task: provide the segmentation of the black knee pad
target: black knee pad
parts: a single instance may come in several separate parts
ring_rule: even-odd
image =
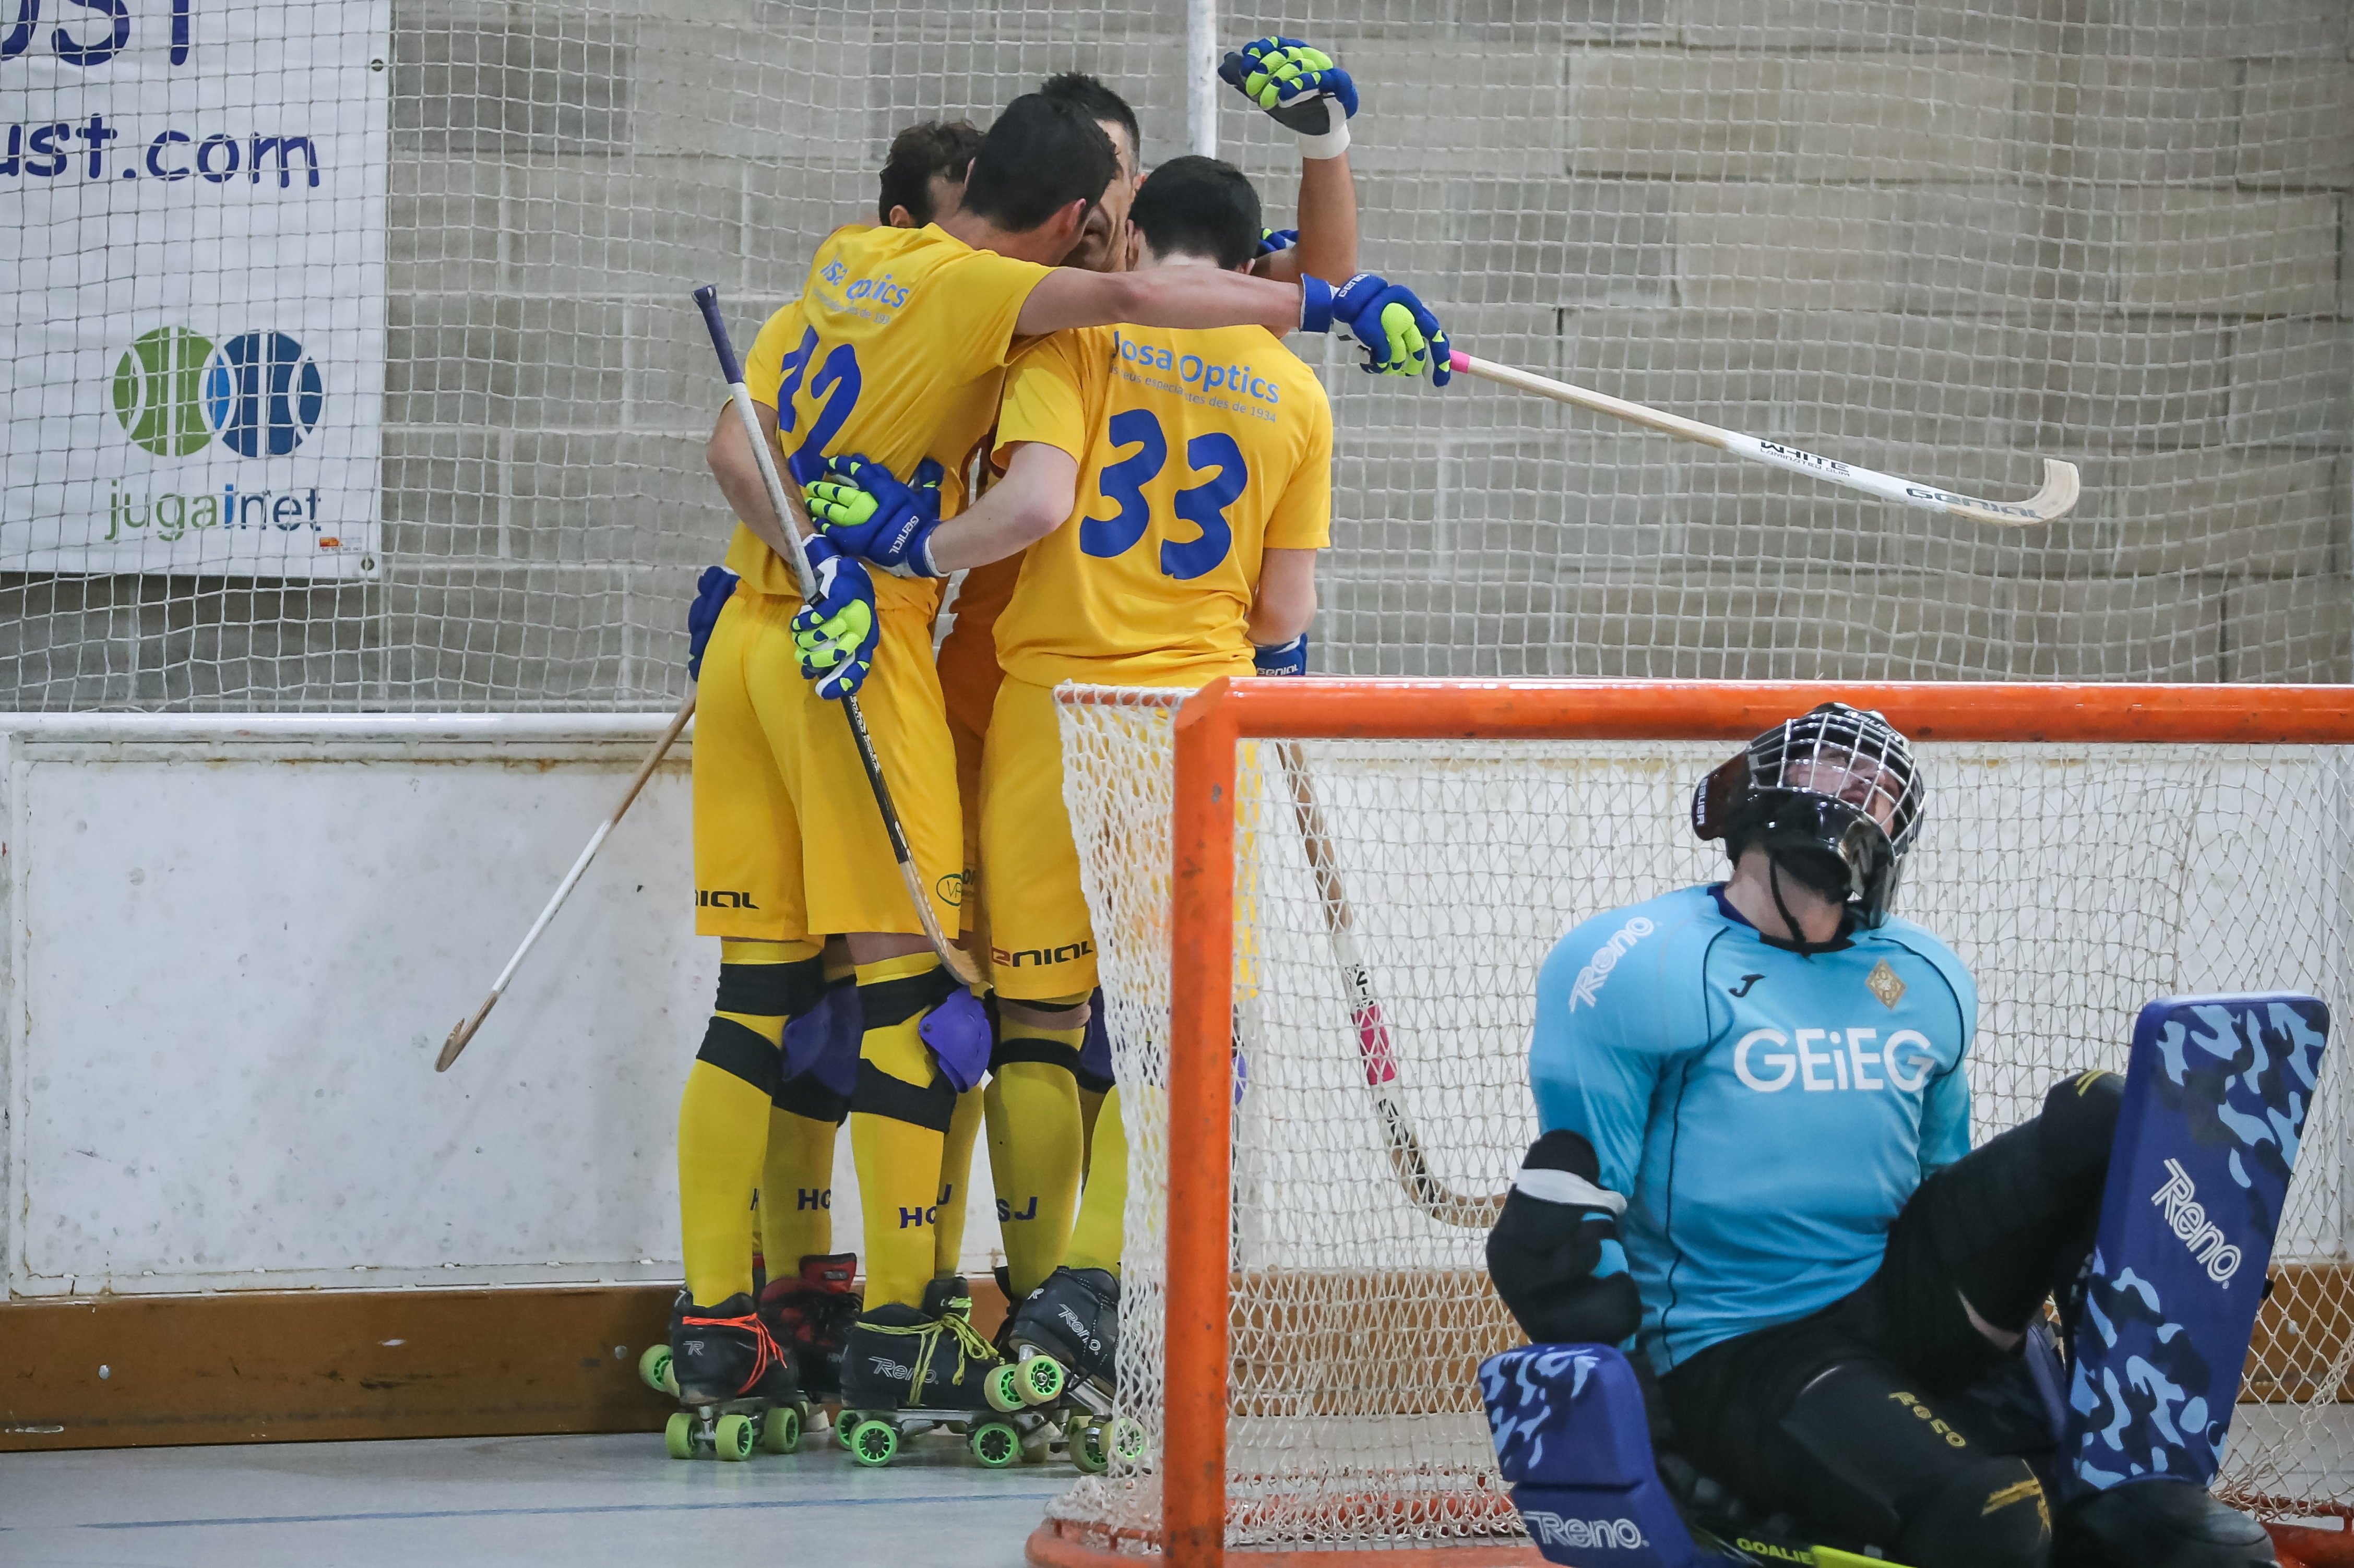
[[[929,1084],[918,1086],[893,1076],[865,1059],[860,1061],[849,1107],[854,1113],[888,1118],[944,1134],[949,1129],[959,1096],[949,1079],[935,1067]]]
[[[1049,1039],[1018,1034],[1002,1035],[991,1050],[989,1065],[993,1073],[1013,1063],[1031,1063],[1070,1074],[1076,1079],[1080,1053],[1076,1049]],[[1000,1028],[1019,1028],[1019,1025],[1004,1025]]]
[[[2051,1510],[2040,1481],[2024,1459],[1987,1457],[1944,1478],[1928,1495],[1911,1504],[1893,1556],[1914,1568],[2045,1568],[2050,1557],[2052,1538]]]
[[[815,1121],[827,1122],[839,1126],[847,1117],[852,1107],[852,1097],[830,1087],[817,1074],[809,1071],[781,1083],[771,1098],[776,1108]]]
[[[819,958],[775,964],[723,963],[720,969],[716,1011],[754,1017],[799,1017],[815,1009],[823,993],[822,962]]]
[[[2040,1152],[2052,1179],[2065,1185],[2105,1182],[2126,1085],[2122,1075],[2103,1070],[2078,1074],[2054,1086],[2046,1095],[2041,1114],[2034,1122]]]
[[[917,975],[871,983],[862,982],[856,986],[864,1029],[868,1032],[898,1024],[938,1007],[953,992],[962,989],[945,968],[937,968]]]
[[[782,1048],[735,1019],[715,1016],[710,1020],[696,1058],[737,1077],[773,1099],[779,1086],[782,1065]]]

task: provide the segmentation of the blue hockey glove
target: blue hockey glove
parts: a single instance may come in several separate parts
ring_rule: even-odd
[[[804,499],[812,521],[837,547],[903,577],[940,577],[948,574],[932,567],[928,545],[938,524],[944,471],[938,461],[927,458],[916,468],[913,483],[903,483],[883,465],[854,454],[830,458],[821,476],[804,487]]]
[[[1307,673],[1309,643],[1307,635],[1303,633],[1287,642],[1278,645],[1256,647],[1254,651],[1254,673],[1262,676],[1301,676]]]
[[[819,696],[834,701],[857,691],[870,671],[879,635],[873,582],[864,565],[820,536],[805,543],[818,586],[817,597],[797,612],[790,624],[803,676],[813,682]]]
[[[1279,230],[1263,228],[1257,256],[1267,256],[1296,246],[1299,239],[1299,230],[1295,228]]]
[[[1321,280],[1303,275],[1301,331],[1329,333],[1361,344],[1367,351],[1363,367],[1369,374],[1410,375],[1429,374],[1435,386],[1446,386],[1452,375],[1449,343],[1436,317],[1411,290],[1372,273],[1357,273],[1337,290]]]
[[[1331,158],[1345,152],[1350,143],[1349,121],[1358,110],[1358,96],[1352,79],[1330,56],[1297,38],[1273,37],[1256,39],[1225,57],[1219,68],[1219,76],[1297,136],[1301,157],[1310,159]]]
[[[739,579],[722,567],[707,567],[698,579],[696,595],[689,609],[687,620],[690,639],[687,664],[691,679],[699,680],[700,667],[707,642],[720,613]]]

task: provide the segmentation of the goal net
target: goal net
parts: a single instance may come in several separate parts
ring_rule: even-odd
[[[2046,455],[2081,464],[2086,498],[2063,524],[2009,531],[1889,506],[1484,386],[1405,387],[1363,376],[1330,344],[1296,339],[1334,393],[1336,523],[1316,658],[1324,673],[2341,681],[2354,673],[2345,204],[2354,185],[2352,26],[2341,0],[2119,0],[2095,6],[1969,0],[1304,0],[1282,9],[1172,0],[465,0],[371,5],[244,0],[194,9],[194,52],[167,67],[168,19],[138,23],[133,58],[169,76],[167,98],[106,113],[122,139],[38,159],[29,139],[89,121],[91,71],[58,62],[55,6],[10,35],[0,86],[0,207],[18,249],[0,346],[16,378],[0,453],[0,709],[670,709],[684,692],[684,607],[729,524],[702,461],[721,391],[687,291],[716,281],[738,341],[799,287],[822,237],[871,212],[891,133],[927,117],[987,120],[1052,71],[1095,71],[1138,106],[1148,164],[1209,143],[1259,181],[1273,228],[1295,221],[1292,141],[1187,53],[1191,15],[1213,16],[1218,49],[1277,29],[1331,48],[1363,89],[1353,147],[1367,266],[1422,290],[1468,351],[1841,459],[1999,497],[2032,490]],[[142,334],[186,325],[173,314],[116,319],[133,281],[211,300],[264,261],[286,268],[284,288],[383,345],[373,386],[321,348],[327,422],[380,397],[372,573],[329,582],[225,573],[143,500],[121,523],[149,544],[80,573],[28,569],[31,540],[107,535],[111,472],[126,498],[189,491],[173,465],[213,461],[241,493],[304,457],[151,456],[116,374]],[[327,177],[375,157],[376,270],[327,266],[341,214],[273,181],[149,178],[152,139],[316,131],[345,113],[383,127],[380,143],[323,141]],[[161,246],[137,201],[209,234],[225,200],[304,204],[312,250],[180,253],[125,270],[125,232]],[[294,16],[351,69],[299,75],[278,40]],[[87,298],[36,295],[30,279],[87,274]]]
[[[1898,910],[1948,939],[1976,975],[1983,1003],[1969,1068],[1977,1142],[2034,1113],[2051,1084],[2085,1066],[2123,1067],[2137,1012],[2158,996],[2209,991],[2309,991],[2345,1020],[2354,902],[2354,724],[2276,692],[2253,706],[2199,701],[2169,716],[2149,688],[1466,687],[1446,683],[1263,682],[1197,726],[1193,782],[1174,784],[1177,693],[1064,686],[1060,694],[1068,799],[1093,916],[1131,1156],[1120,1348],[1120,1404],[1149,1435],[1145,1458],[1082,1482],[1052,1509],[1053,1526],[1084,1542],[1140,1548],[1161,1539],[1164,1478],[1202,1462],[1206,1423],[1224,1442],[1223,1531],[1231,1546],[1470,1542],[1518,1530],[1494,1468],[1473,1369],[1519,1335],[1485,1281],[1483,1198],[1504,1192],[1536,1129],[1525,1068],[1538,967],[1564,929],[1603,910],[1723,876],[1723,851],[1691,835],[1691,785],[1766,724],[1832,697],[1882,708],[1922,743],[1926,827],[1908,863]],[[2272,1518],[2346,1500],[2354,1484],[2354,1285],[2349,1245],[2354,1053],[2338,1040],[2315,1096],[2218,1491]],[[1416,1192],[1391,1157],[1333,929],[1352,930],[1430,1180]],[[1172,1048],[1226,1053],[1226,955],[1246,1084],[1232,1113],[1230,1165],[1201,1108],[1171,1110]],[[1172,1302],[1171,1219],[1220,1204],[1231,1171],[1230,1257],[1196,1231],[1193,1306]],[[1163,1327],[1206,1312],[1230,1330],[1223,1360]],[[1191,859],[1203,879],[1191,924],[1172,868]],[[1235,760],[1233,789],[1212,799],[1221,732]],[[1230,947],[1200,923],[1227,895],[1235,916]],[[1207,823],[1224,811],[1234,836],[1230,879]]]

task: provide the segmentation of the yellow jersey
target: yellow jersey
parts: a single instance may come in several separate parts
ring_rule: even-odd
[[[1049,268],[970,247],[934,225],[918,229],[851,227],[837,230],[818,248],[802,296],[774,313],[758,333],[743,371],[752,397],[777,409],[789,491],[814,477],[828,456],[858,453],[907,481],[928,456],[943,466],[942,515],[952,515],[965,505],[963,463],[995,418],[1019,312]],[[799,598],[793,569],[739,522],[724,561],[753,592]],[[875,572],[877,607],[909,605],[937,609],[941,584]]]
[[[1329,544],[1332,436],[1329,400],[1313,372],[1262,327],[1185,330],[1120,326],[1063,332],[1028,346],[1010,371],[998,424],[996,458],[1002,467],[1013,444],[1038,440],[1073,455],[1080,469],[1075,513],[1050,535],[1032,546],[995,631],[1000,662],[1007,674],[1043,686],[1063,680],[1193,683],[1253,668],[1246,627],[1266,548],[1320,549]]]

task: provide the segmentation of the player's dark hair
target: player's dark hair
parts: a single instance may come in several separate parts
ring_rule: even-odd
[[[1108,137],[1090,115],[1071,104],[1032,92],[1014,99],[990,127],[971,161],[964,196],[965,209],[1009,232],[1034,230],[1072,201],[1098,202],[1117,172],[1116,154]]]
[[[1261,237],[1261,204],[1249,180],[1235,166],[1213,158],[1187,154],[1155,167],[1140,190],[1129,216],[1157,256],[1186,255],[1212,260],[1223,270],[1239,266],[1256,255]]]
[[[931,181],[937,175],[960,182],[982,140],[981,132],[968,122],[933,121],[909,126],[896,134],[881,173],[877,211],[880,221],[888,224],[893,207],[904,207],[920,227],[936,218]]]
[[[1040,85],[1039,94],[1051,100],[1070,103],[1096,122],[1119,124],[1125,130],[1131,156],[1140,161],[1142,156],[1140,127],[1133,109],[1121,96],[1093,75],[1070,70],[1052,77]]]

